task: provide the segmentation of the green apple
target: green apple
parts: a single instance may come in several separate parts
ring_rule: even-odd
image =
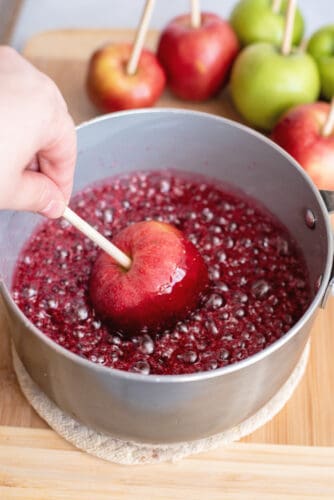
[[[330,25],[322,28],[313,34],[308,43],[307,50],[315,59],[318,65],[321,83],[321,94],[325,99],[330,100],[334,95],[334,25]]]
[[[282,44],[285,22],[285,15],[287,7],[287,0],[282,1],[279,12],[274,12],[272,8],[273,0],[240,0],[232,11],[230,22],[238,37],[241,44],[245,46],[257,42],[268,42],[278,46]],[[292,44],[297,45],[301,42],[304,31],[304,22],[300,11],[297,8],[294,24]]]
[[[257,43],[249,46],[242,50],[234,64],[231,76],[231,93],[235,106],[243,117],[253,126],[260,129],[270,130],[281,115],[291,107],[298,104],[309,103],[317,100],[320,90],[320,80],[316,63],[310,55],[304,52],[298,51],[293,52],[288,55],[284,55],[273,45],[266,43]]]

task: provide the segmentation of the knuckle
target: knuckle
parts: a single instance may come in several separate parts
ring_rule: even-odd
[[[55,85],[51,79],[41,72],[39,75],[39,83],[43,93],[44,98],[51,102],[52,102],[56,99]]]
[[[54,82],[45,75],[43,75],[45,78],[43,85],[44,85],[44,90],[45,98],[51,111],[51,116],[52,120],[57,122],[67,110],[66,104],[58,88]]]
[[[76,133],[74,124],[72,119],[67,112],[64,113],[58,110],[58,120],[55,125],[54,129],[56,133],[53,144],[54,147],[58,147],[62,157],[66,157],[66,164],[71,164],[76,161],[77,143]]]
[[[50,192],[48,180],[45,178],[43,178],[40,187],[39,197],[38,202],[38,206],[40,210],[43,210],[48,204],[50,200],[51,193]]]

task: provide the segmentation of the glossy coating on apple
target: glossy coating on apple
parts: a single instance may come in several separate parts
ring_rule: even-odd
[[[334,190],[334,130],[327,136],[323,136],[323,128],[326,122],[330,109],[329,103],[317,102],[311,104],[296,106],[283,115],[275,127],[272,133],[271,138],[299,162],[319,189]]]
[[[86,83],[88,94],[92,102],[103,112],[108,112],[139,108],[152,106],[158,99],[164,90],[166,79],[164,71],[156,57],[151,51],[143,49],[139,59],[137,71],[134,75],[128,75],[126,71],[126,67],[132,52],[132,48],[130,44],[120,44],[118,45],[107,45],[96,51],[91,58],[89,64]]]
[[[244,46],[258,42],[268,42],[280,47],[282,43],[284,31],[286,10],[287,10],[287,0],[281,1],[277,13],[273,7],[273,0],[240,0],[233,9],[230,20],[231,24],[237,35],[241,44]],[[297,9],[294,24],[292,39],[292,44],[297,46],[301,42],[304,31],[304,23],[302,15],[299,9]]]
[[[172,91],[179,97],[186,100],[200,101],[208,99],[213,96],[220,90],[228,75],[232,64],[239,50],[239,43],[235,33],[228,23],[215,14],[202,12],[201,17],[201,25],[197,28],[192,28],[190,21],[190,15],[182,15],[171,20],[162,33],[159,41],[157,54],[159,60],[166,71],[168,83]]]
[[[187,240],[181,232],[171,225],[155,221],[148,221],[132,224],[117,234],[113,241],[122,250],[132,259],[132,267],[126,272],[105,253],[99,255],[93,267],[90,283],[90,296],[95,309],[105,318],[109,319],[114,327],[128,334],[137,334],[166,329],[185,317],[196,308],[204,293],[208,284],[208,271],[205,262],[193,244]]]
[[[307,46],[307,50],[315,59],[319,69],[321,84],[321,94],[324,99],[329,100],[334,96],[334,24],[332,25],[326,26],[315,32],[310,39]]]

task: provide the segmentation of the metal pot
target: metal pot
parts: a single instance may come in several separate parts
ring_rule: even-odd
[[[206,174],[210,178],[223,180],[256,198],[271,210],[285,225],[304,251],[313,293],[312,303],[298,323],[282,338],[268,348],[241,362],[213,371],[186,375],[170,376],[140,375],[99,366],[75,355],[53,342],[31,324],[15,304],[9,291],[16,260],[22,246],[40,219],[36,214],[3,212],[0,218],[1,247],[0,252],[1,294],[8,316],[10,328],[17,352],[27,371],[40,388],[63,410],[81,422],[94,429],[121,438],[139,442],[166,443],[202,438],[232,427],[250,416],[271,399],[291,374],[303,351],[316,313],[331,285],[331,271],[333,259],[333,242],[328,212],[322,198],[303,171],[292,158],[266,138],[248,128],[228,120],[207,114],[183,110],[154,110],[117,113],[84,124],[78,128],[79,155],[75,183],[75,192],[102,178],[139,169],[157,169],[174,167],[180,170]]]

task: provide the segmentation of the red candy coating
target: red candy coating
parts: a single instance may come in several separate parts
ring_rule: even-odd
[[[172,171],[140,172],[112,178],[77,195],[70,205],[76,212],[111,239],[136,222],[152,219],[171,224],[181,231],[196,247],[203,257],[209,272],[209,284],[203,300],[189,316],[163,332],[150,331],[143,335],[125,336],[104,320],[93,307],[89,293],[90,276],[99,251],[94,244],[63,220],[44,221],[29,239],[19,258],[12,286],[12,293],[15,301],[29,319],[45,334],[64,348],[95,363],[123,370],[161,375],[189,373],[218,368],[237,362],[263,349],[284,335],[306,310],[311,300],[309,277],[301,251],[278,220],[264,208],[242,194],[236,194],[217,181],[213,183],[204,177]]]
[[[193,244],[188,241],[180,231],[168,224],[155,221],[147,221],[130,225],[118,234],[113,240],[114,244],[132,258],[132,264],[129,270],[125,270],[116,263],[104,252],[100,253],[93,267],[90,283],[90,295],[96,310],[104,317],[110,319],[113,326],[124,332],[133,334],[153,330],[163,330],[174,325],[195,309],[208,284],[208,271],[203,259]]]

